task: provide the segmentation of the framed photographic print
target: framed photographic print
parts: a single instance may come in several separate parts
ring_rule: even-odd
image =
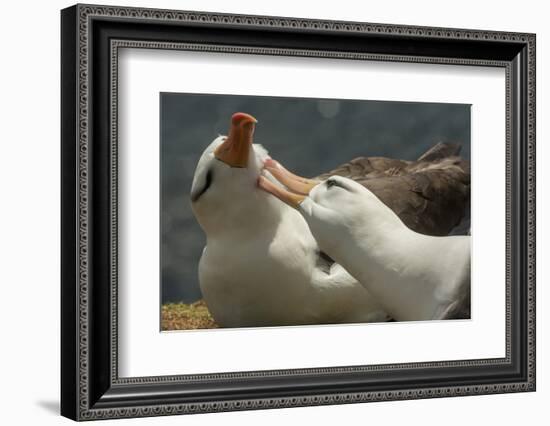
[[[535,389],[535,35],[517,33],[84,5],[77,5],[61,11],[62,85],[62,342],[61,413],[74,420],[132,417],[528,391]]]

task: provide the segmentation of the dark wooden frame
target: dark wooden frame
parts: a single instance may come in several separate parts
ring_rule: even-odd
[[[62,163],[61,404],[61,415],[78,420],[327,404],[525,391],[535,391],[535,35],[529,34],[327,21],[84,5],[76,5],[61,12],[62,86]],[[505,358],[372,366],[347,366],[300,370],[284,370],[187,376],[119,378],[117,363],[117,175],[116,128],[117,52],[120,47],[227,51],[242,54],[289,55],[327,57],[355,60],[379,60],[493,66],[506,68],[507,219],[506,224],[507,346]]]

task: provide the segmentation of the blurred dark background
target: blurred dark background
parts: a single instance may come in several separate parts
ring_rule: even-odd
[[[290,169],[302,175],[311,177],[331,169],[358,156],[385,156],[413,161],[437,142],[461,143],[463,158],[470,159],[470,105],[457,104],[313,99],[249,96],[160,93],[161,213],[161,303],[174,302],[189,303],[201,298],[198,280],[198,264],[205,242],[204,234],[194,218],[190,206],[189,193],[196,164],[202,152],[218,134],[227,134],[231,115],[238,111],[250,113],[258,119],[255,135],[255,143],[260,143],[277,159]]]

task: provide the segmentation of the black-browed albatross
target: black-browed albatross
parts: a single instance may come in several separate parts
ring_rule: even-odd
[[[365,287],[396,321],[430,320],[469,318],[470,296],[470,236],[430,236],[413,231],[369,189],[351,179],[339,176],[332,176],[320,183],[306,187],[303,179],[289,173],[271,162],[267,167],[275,176],[279,176],[290,191],[275,184],[263,176],[259,177],[259,186],[299,211],[305,219],[313,235],[321,248],[341,265]]]
[[[304,219],[297,211],[259,188],[256,183],[269,157],[266,150],[252,142],[256,119],[246,113],[237,113],[232,116],[229,135],[217,137],[204,151],[197,165],[191,189],[192,209],[208,240],[199,264],[199,280],[204,300],[217,323],[223,327],[244,327],[385,321],[389,316],[364,288],[339,265],[321,252]],[[436,171],[446,155],[439,155],[437,159],[424,161],[426,168],[435,172],[420,171],[414,173],[424,173],[422,180],[410,186],[401,183],[415,162],[392,166],[372,167],[381,176],[371,177],[372,171],[365,169],[362,176],[373,185],[377,179],[389,179],[382,189],[395,185],[396,206],[398,215],[412,218],[411,225],[426,233],[438,234],[448,232],[462,219],[469,196],[469,172],[458,157],[449,156],[448,170]],[[387,161],[373,158],[355,161],[373,163]],[[351,162],[349,175],[359,179]],[[433,179],[438,174],[448,175],[444,180]],[[413,219],[418,215],[433,216],[417,220]],[[267,173],[267,179],[276,180]]]

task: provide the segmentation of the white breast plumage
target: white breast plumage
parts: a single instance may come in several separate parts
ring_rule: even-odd
[[[344,269],[321,252],[306,222],[298,212],[260,189],[257,184],[260,174],[277,186],[273,176],[263,170],[264,164],[269,158],[265,149],[252,143],[256,120],[247,114],[239,113],[233,115],[229,135],[216,138],[203,154],[197,166],[191,192],[193,213],[207,235],[207,244],[200,262],[199,271],[200,284],[203,296],[215,320],[223,327],[240,327],[385,321],[389,318],[387,313],[363,286]]]

